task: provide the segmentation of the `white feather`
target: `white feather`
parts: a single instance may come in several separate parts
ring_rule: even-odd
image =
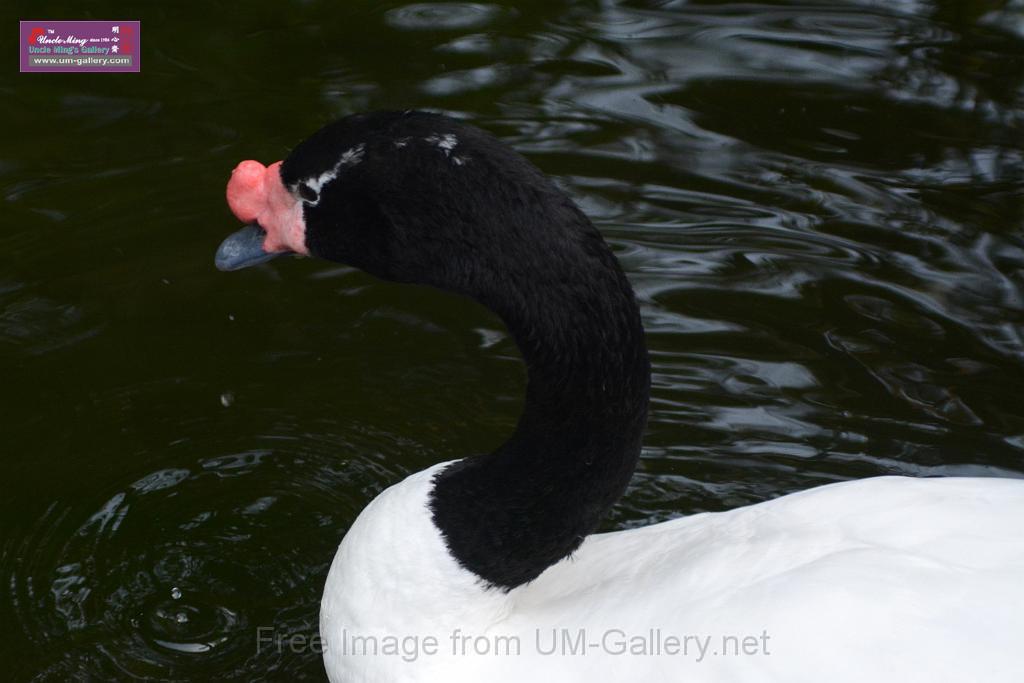
[[[334,166],[315,177],[305,179],[303,182],[309,186],[317,196],[316,200],[309,203],[315,206],[319,204],[319,197],[324,187],[325,187],[336,179],[342,168],[356,165],[362,161],[365,151],[365,145],[361,143],[344,152]]]

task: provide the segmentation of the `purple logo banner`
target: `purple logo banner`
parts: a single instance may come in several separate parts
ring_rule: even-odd
[[[39,20],[35,21],[20,21],[20,72],[139,72],[141,65],[140,53],[141,21],[60,21]]]

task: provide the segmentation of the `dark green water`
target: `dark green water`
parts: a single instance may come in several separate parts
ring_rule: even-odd
[[[0,450],[0,662],[5,680],[207,679],[236,680],[323,679],[318,653],[256,648],[256,627],[308,635],[315,633],[320,590],[337,542],[363,506],[386,486],[432,463],[497,446],[515,422],[524,380],[516,351],[493,316],[471,303],[431,291],[385,284],[350,269],[295,259],[231,275],[214,271],[211,258],[220,239],[237,226],[222,198],[229,171],[243,157],[273,162],[318,126],[342,114],[374,108],[433,108],[465,117],[496,133],[554,176],[591,216],[617,250],[641,300],[654,362],[653,410],[641,470],[605,527],[620,528],[748,504],[828,482],[883,474],[1024,476],[1024,5],[1019,0],[854,2],[551,2],[417,5],[313,1],[130,7],[123,3],[45,4],[47,17],[142,19],[142,74],[17,75],[11,49],[0,82]],[[26,2],[19,18],[41,16]]]

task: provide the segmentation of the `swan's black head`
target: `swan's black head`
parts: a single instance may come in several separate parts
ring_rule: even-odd
[[[464,293],[484,295],[500,282],[507,292],[528,268],[531,282],[543,281],[545,268],[555,277],[560,270],[580,263],[579,248],[589,252],[600,237],[580,211],[535,166],[488,134],[472,126],[441,115],[419,112],[383,112],[350,116],[322,128],[296,147],[283,163],[266,168],[255,162],[244,162],[235,171],[228,189],[229,204],[240,219],[255,224],[229,238],[218,253],[218,266],[228,270],[267,260],[273,254],[295,251],[350,265],[390,280],[429,284]]]

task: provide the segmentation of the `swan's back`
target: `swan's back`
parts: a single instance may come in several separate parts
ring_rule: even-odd
[[[589,537],[573,558],[558,564],[518,594],[512,628],[585,628],[599,640],[610,630],[612,647],[619,645],[619,634],[644,636],[655,645],[670,636],[689,637],[687,655],[620,656],[600,641],[591,658],[604,680],[623,680],[610,673],[621,666],[623,674],[648,664],[660,680],[902,680],[907,681],[1024,680],[1024,660],[1018,652],[1024,629],[1024,480],[969,478],[919,479],[884,477],[830,485],[727,512],[696,515],[646,528]],[[569,658],[565,671],[579,672],[579,662]]]

